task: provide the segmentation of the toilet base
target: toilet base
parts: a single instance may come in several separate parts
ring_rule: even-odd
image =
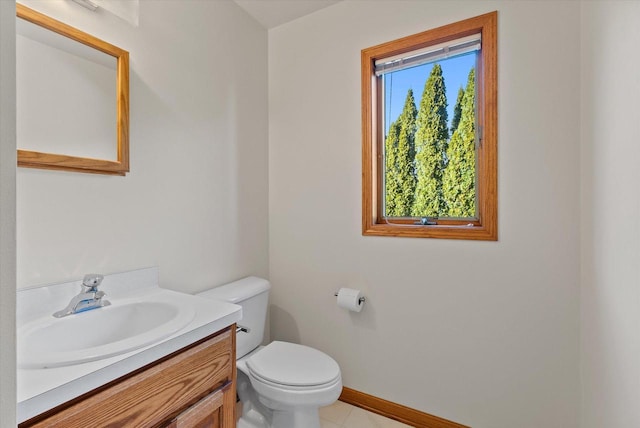
[[[242,415],[237,423],[237,428],[321,428],[320,421],[317,409],[313,408],[307,409],[297,409],[293,412],[277,411],[272,412],[273,421],[269,424],[263,416],[254,411]]]
[[[309,428],[320,428],[320,420],[317,408],[299,408],[292,412],[288,412],[275,410],[273,412],[273,428],[277,427],[280,428],[298,428],[302,427]]]
[[[237,422],[237,428],[321,428],[318,407],[310,406],[298,406],[292,407],[286,406],[286,409],[274,409],[275,403],[268,407],[263,401],[265,397],[260,397],[253,388],[247,375],[241,370],[237,370],[237,391],[242,405],[241,416]],[[244,367],[244,364],[240,361],[239,366]],[[322,406],[326,403],[318,403]]]
[[[238,419],[236,426],[236,428],[270,428],[266,423],[266,421],[262,420],[262,421],[249,418],[243,416]]]

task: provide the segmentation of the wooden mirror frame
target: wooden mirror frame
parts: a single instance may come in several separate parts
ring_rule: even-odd
[[[116,96],[117,116],[117,161],[79,157],[61,154],[47,153],[17,149],[17,165],[23,167],[71,171],[89,173],[115,175],[125,175],[129,170],[129,56],[128,52],[77,29],[17,3],[16,8],[16,16],[44,28],[103,52],[117,58],[117,91]]]

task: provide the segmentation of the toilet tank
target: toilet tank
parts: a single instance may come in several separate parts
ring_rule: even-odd
[[[242,306],[242,318],[237,325],[247,328],[249,332],[238,332],[236,340],[236,358],[239,359],[256,348],[262,343],[264,336],[269,291],[271,287],[269,281],[256,277],[246,277],[246,278],[211,289],[196,294],[201,297],[224,301],[236,304]]]

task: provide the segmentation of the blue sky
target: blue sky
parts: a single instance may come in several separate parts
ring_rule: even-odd
[[[387,133],[390,123],[396,120],[402,110],[408,89],[412,89],[417,109],[419,107],[425,83],[435,63],[429,63],[385,75],[385,133]],[[451,122],[459,88],[466,86],[469,71],[475,66],[475,51],[470,53],[447,59],[438,62],[442,67],[445,83],[448,108],[447,106],[449,126]]]

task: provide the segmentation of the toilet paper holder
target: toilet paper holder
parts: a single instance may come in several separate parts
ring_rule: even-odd
[[[364,303],[366,300],[367,299],[363,296],[364,297],[360,297],[358,301],[359,301],[360,304]],[[338,296],[338,292],[335,292],[334,295],[336,297]]]

